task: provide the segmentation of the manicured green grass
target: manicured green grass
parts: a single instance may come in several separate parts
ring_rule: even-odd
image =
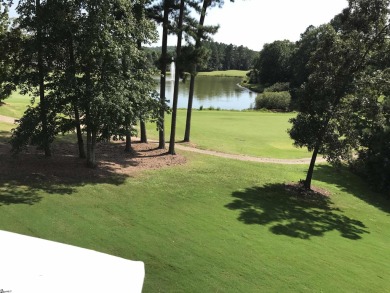
[[[288,119],[296,115],[289,113],[285,114],[281,113],[253,112],[225,111],[202,111],[194,110],[193,114],[191,136],[191,141],[200,148],[216,150],[231,153],[236,153],[263,157],[284,158],[298,158],[309,157],[310,155],[306,150],[295,148],[286,131],[290,126]],[[21,117],[29,102],[29,98],[15,93],[12,97],[6,100],[6,104],[0,107],[0,115],[4,115],[14,117]],[[178,110],[177,140],[180,141],[184,136],[185,118],[186,110]],[[158,135],[154,124],[149,124],[148,134],[150,138],[158,139]],[[166,117],[167,141],[169,138],[170,124],[171,118],[168,114]]]
[[[0,122],[0,133],[2,133],[4,135],[9,136],[10,134],[11,129],[15,128],[16,126],[15,124],[11,124],[2,122]]]
[[[203,72],[199,72],[198,75],[201,76],[210,76],[229,77],[245,77],[248,72],[249,71],[237,70],[228,70],[224,71],[219,71]]]
[[[389,252],[390,234],[390,202],[371,192],[360,179],[344,169],[337,171],[324,164],[315,169],[313,185],[331,192],[330,198],[313,201],[298,199],[284,188],[284,182],[295,182],[304,177],[307,165],[271,165],[237,161],[190,153],[183,153],[187,159],[186,165],[145,172],[130,177],[107,175],[98,179],[82,178],[65,184],[58,180],[49,181],[51,174],[33,174],[30,178],[18,177],[18,163],[13,165],[14,180],[6,180],[0,175],[0,229],[84,247],[126,258],[145,261],[146,273],[144,292],[389,292],[390,256]],[[221,111],[194,111],[192,139],[199,146],[223,151],[282,158],[307,157],[305,152],[293,148],[286,132],[291,114]],[[183,134],[185,111],[178,111],[178,137]],[[4,142],[12,125],[0,122],[0,136]],[[9,153],[0,153],[0,162]],[[158,135],[150,130],[148,136]]]
[[[291,127],[288,120],[296,115],[292,113],[276,113],[251,111],[247,112],[231,111],[204,111],[194,110],[192,118],[191,141],[200,148],[210,149],[230,153],[236,153],[262,157],[283,158],[301,158],[310,157],[310,154],[304,149],[295,148],[292,144],[293,142],[288,136],[287,129]],[[184,133],[186,114],[185,110],[178,110],[176,138],[178,142],[184,138]],[[155,125],[150,124],[148,133],[151,138],[157,139],[158,135]],[[169,140],[171,116],[166,115],[166,139]]]
[[[11,117],[20,118],[23,114],[27,107],[30,103],[31,100],[29,96],[23,96],[16,92],[14,92],[11,96],[3,101],[4,105],[0,105],[0,115],[8,116]]]
[[[144,292],[390,292],[388,277],[390,270],[389,242],[390,238],[389,203],[370,193],[358,178],[345,171],[338,173],[326,166],[317,167],[314,184],[329,190],[332,194],[328,201],[318,202],[303,202],[288,194],[281,184],[303,178],[307,166],[292,166],[257,164],[186,153],[188,164],[181,166],[146,172],[131,178],[101,178],[99,182],[89,182],[87,178],[65,185],[43,181],[29,183],[23,180],[8,182],[0,181],[0,229],[67,243],[131,259],[144,261],[146,269]]]
[[[300,149],[296,148],[292,145],[292,141],[287,133],[287,129],[292,126],[287,121],[296,114],[286,113],[249,112],[229,111],[202,111],[194,110],[193,114],[191,136],[191,141],[200,148],[209,149],[230,153],[236,153],[262,157],[283,158],[301,158],[308,157],[311,155],[304,149]],[[0,107],[0,115],[4,115],[14,117],[21,117],[29,102],[29,98],[15,94],[12,97],[6,100],[7,104]],[[183,140],[186,115],[186,110],[179,110],[178,113],[176,137],[178,141]],[[157,139],[158,135],[154,124],[149,124],[148,135],[150,138]],[[166,139],[169,140],[171,116],[167,114],[166,119]]]

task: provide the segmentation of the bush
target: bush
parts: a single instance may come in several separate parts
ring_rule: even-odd
[[[353,170],[357,172],[363,178],[368,181],[375,190],[383,193],[390,198],[390,128],[385,128],[385,129],[378,131],[370,136],[367,148],[360,150],[358,158],[352,165]]]
[[[265,92],[278,92],[289,91],[289,83],[287,82],[278,82],[264,89]]]
[[[286,91],[281,91],[283,92],[265,92],[261,94],[258,95],[255,102],[255,109],[265,109],[272,110],[285,111],[289,111],[290,107],[291,99],[290,93]]]

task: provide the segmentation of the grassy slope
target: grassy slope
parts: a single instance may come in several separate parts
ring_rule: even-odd
[[[369,204],[363,198],[371,196],[370,192],[353,176],[347,173],[338,174],[324,165],[317,171],[315,184],[332,191],[332,203],[322,206],[308,205],[288,197],[279,183],[298,180],[304,173],[306,166],[287,166],[247,163],[186,153],[189,161],[188,165],[150,172],[126,180],[121,184],[117,182],[94,183],[82,182],[68,186],[49,185],[36,188],[10,182],[0,182],[0,229],[36,236],[80,246],[135,260],[144,260],[146,268],[145,292],[386,292],[390,290],[388,275],[390,271],[389,236],[389,203],[377,202]],[[17,202],[24,196],[37,199],[35,204],[10,204],[10,198]],[[387,203],[387,213],[376,207]]]
[[[99,183],[81,179],[78,183],[64,185],[52,184],[29,185],[23,182],[6,182],[0,179],[0,229],[26,234],[80,246],[135,260],[143,260],[146,265],[145,292],[390,292],[388,277],[390,270],[390,255],[388,251],[390,239],[389,201],[383,201],[367,189],[358,178],[345,171],[338,173],[326,166],[317,167],[314,184],[332,191],[331,203],[317,204],[302,203],[288,196],[280,184],[284,182],[296,181],[304,176],[307,166],[285,166],[248,163],[186,153],[189,163],[184,166],[148,172],[122,182],[105,178]],[[212,139],[204,138],[217,146],[227,139],[234,149],[239,146],[236,134],[244,133],[238,125],[245,122],[259,127],[254,129],[264,135],[276,135],[270,141],[279,139],[280,134],[274,134],[279,116],[286,124],[288,114],[273,114],[205,111],[193,113],[199,120],[194,130],[194,139],[202,134],[195,134],[200,124]],[[215,139],[216,132],[210,125],[224,125],[231,128]],[[239,137],[245,137],[245,150],[253,133],[249,132]],[[0,127],[1,134],[5,135],[10,126],[2,123]],[[262,122],[254,123],[259,117],[265,118]]]
[[[299,158],[310,157],[310,155],[305,149],[297,149],[292,145],[292,141],[289,137],[287,130],[290,126],[288,119],[294,117],[296,114],[269,113],[261,112],[211,111],[203,111],[193,110],[191,137],[191,141],[201,148],[216,150],[229,153],[237,153],[256,156],[279,158]],[[178,142],[183,139],[186,115],[186,111],[180,109],[178,112],[176,138]],[[155,131],[155,125],[149,125],[148,135],[152,138],[157,139],[159,134]],[[171,117],[167,115],[166,118],[167,139],[169,139],[170,123]]]

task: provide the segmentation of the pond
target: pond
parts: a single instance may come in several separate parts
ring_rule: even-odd
[[[211,107],[229,110],[242,110],[251,108],[254,104],[256,94],[238,85],[242,78],[229,77],[198,76],[196,79],[193,106],[194,109],[199,109],[202,105],[204,109]],[[184,83],[180,81],[179,91],[178,108],[187,108],[189,88],[189,79]],[[171,107],[172,105],[174,84],[174,80],[167,80],[166,85],[166,97],[170,102]]]

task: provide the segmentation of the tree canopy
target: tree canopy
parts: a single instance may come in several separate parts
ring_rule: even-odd
[[[317,42],[306,66],[308,73],[307,81],[302,84],[299,99],[299,115],[291,120],[293,125],[289,132],[296,146],[306,146],[313,154],[312,159],[304,185],[306,188],[310,188],[312,175],[317,154],[321,153],[331,162],[338,163],[342,160],[348,160],[352,155],[351,151],[359,146],[348,118],[351,110],[350,103],[350,95],[354,95],[356,90],[356,80],[360,74],[369,69],[370,60],[376,50],[382,46],[388,33],[388,1],[377,1],[358,0],[349,2],[349,6],[341,14],[336,16],[332,23],[321,27],[318,35]]]
[[[286,40],[281,41],[276,41],[269,44],[265,44],[254,62],[254,68],[251,74],[251,83],[258,82],[267,85],[271,85],[277,82],[286,82],[290,81],[292,74],[292,68],[291,63],[292,57],[296,46],[293,42]]]
[[[38,105],[30,108],[21,119],[18,127],[14,131],[11,139],[15,154],[20,151],[30,142],[46,149],[58,133],[71,131],[78,125],[78,133],[82,129],[87,133],[87,164],[92,167],[96,165],[95,146],[98,141],[113,138],[121,139],[128,133],[132,126],[141,116],[145,119],[157,119],[157,113],[161,107],[155,94],[153,77],[154,69],[147,65],[147,56],[140,45],[154,41],[156,37],[155,27],[147,15],[145,9],[148,1],[103,1],[91,0],[69,1],[56,0],[44,2],[25,0],[19,2],[17,9],[19,14],[17,19],[18,27],[23,33],[19,40],[20,48],[16,61],[20,69],[15,74],[18,81],[18,86],[23,92],[40,99]],[[79,139],[80,150],[84,148],[80,134]]]

